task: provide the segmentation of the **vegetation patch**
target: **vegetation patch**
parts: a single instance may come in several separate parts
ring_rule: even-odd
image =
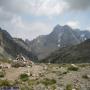
[[[52,85],[51,88],[51,90],[56,90],[56,85]]]
[[[89,79],[88,75],[86,74],[82,76],[82,78],[87,79]]]
[[[65,71],[64,73],[63,71],[63,74],[67,74],[68,72],[69,71]]]
[[[66,89],[64,90],[72,90],[72,84],[67,84]]]
[[[46,78],[41,81],[39,82],[45,85],[46,86],[47,86],[51,85],[56,84],[56,80],[52,79],[50,79]]]
[[[21,74],[20,76],[20,80],[24,81],[24,82],[29,80],[29,76],[28,75],[24,73],[25,74]]]
[[[0,78],[3,78],[5,76],[5,72],[4,71],[0,71]]]
[[[0,80],[0,86],[11,86],[10,82],[7,80]]]
[[[30,86],[39,84],[39,81],[37,80],[29,80],[28,83]]]
[[[5,58],[1,59],[0,60],[1,62],[6,63],[11,63],[12,61],[13,60],[9,60]]]
[[[69,68],[68,66],[68,70],[73,71],[78,71],[80,69],[77,67],[70,66]]]

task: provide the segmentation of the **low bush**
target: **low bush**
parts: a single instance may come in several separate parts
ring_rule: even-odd
[[[39,84],[39,81],[37,80],[29,80],[28,83],[28,85],[32,86],[35,85]]]
[[[56,85],[52,85],[51,88],[51,90],[56,90]]]
[[[1,78],[5,76],[5,72],[4,71],[0,71],[0,78]]]
[[[7,80],[0,80],[0,86],[11,86],[10,82]]]
[[[88,74],[87,76],[86,74],[82,76],[82,78],[87,79],[88,79]]]
[[[78,71],[80,69],[77,67],[70,66],[69,68],[68,66],[68,70],[73,71]]]
[[[46,78],[41,81],[40,82],[46,86],[56,84],[56,80],[52,79],[48,79]]]
[[[66,71],[61,74],[67,74],[69,72],[67,71]]]
[[[20,79],[23,81],[28,81],[29,80],[29,76],[28,75],[24,73],[25,74],[21,74],[20,77]]]
[[[72,90],[72,86],[73,85],[69,84],[67,85],[65,90]]]

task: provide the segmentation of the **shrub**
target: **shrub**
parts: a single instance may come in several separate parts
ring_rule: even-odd
[[[51,88],[51,90],[56,90],[56,86],[54,85],[52,85]]]
[[[67,74],[68,72],[69,71],[65,71],[64,73],[63,71],[63,74]]]
[[[73,85],[69,84],[66,86],[66,90],[72,90],[72,86]]]
[[[88,79],[88,76],[86,74],[82,76],[83,77],[81,78]]]
[[[29,80],[29,76],[28,75],[24,73],[25,74],[21,74],[20,77],[20,78],[22,81],[26,81]]]
[[[71,66],[67,68],[69,69],[67,70],[74,71],[78,71],[78,69],[80,68]]]
[[[0,72],[0,78],[1,78],[5,76],[5,72],[1,71]]]
[[[0,59],[1,62],[6,63],[11,63],[13,61],[6,58],[2,58],[4,59]]]
[[[86,67],[88,65],[84,64],[79,64],[80,67]]]
[[[7,80],[0,80],[0,86],[11,86],[9,81]]]
[[[30,86],[39,84],[39,81],[37,80],[29,80],[28,83]]]
[[[56,83],[56,80],[52,79],[49,79],[46,78],[40,82],[46,86],[51,85],[52,85]]]

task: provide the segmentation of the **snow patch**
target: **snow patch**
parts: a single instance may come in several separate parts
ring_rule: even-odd
[[[85,34],[82,34],[81,37],[82,41],[88,40],[87,39],[86,37]]]
[[[58,48],[59,47],[62,45],[58,44]]]

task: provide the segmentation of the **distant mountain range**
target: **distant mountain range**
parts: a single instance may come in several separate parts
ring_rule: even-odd
[[[60,49],[53,52],[50,56],[45,59],[44,59],[40,62],[45,62],[49,63],[47,62],[56,63],[90,63],[90,39],[87,40],[77,45],[72,46],[68,47],[60,48]]]
[[[56,25],[51,33],[47,35],[44,35],[40,36],[35,39],[31,41],[27,40],[25,41],[28,45],[29,46],[30,46],[31,51],[37,55],[39,59],[40,60],[46,58],[51,52],[55,52],[53,51],[60,49],[58,48],[66,47],[79,44],[80,43],[90,38],[90,32],[85,30],[84,31],[77,29],[73,29],[70,27],[66,25],[64,26]]]
[[[74,52],[74,48],[78,48],[76,49],[81,50],[81,48],[76,45],[82,46],[81,45],[81,43],[88,39],[90,39],[90,32],[85,30],[84,31],[77,29],[73,29],[70,27],[66,25],[64,26],[56,25],[50,34],[46,35],[42,35],[31,41],[28,40],[28,39],[24,41],[23,39],[17,38],[13,38],[6,30],[2,30],[0,27],[0,59],[6,58],[10,59],[11,58],[16,59],[14,58],[18,55],[16,54],[21,54],[27,58],[33,60],[37,62],[40,60],[40,61],[46,58],[47,57],[51,56],[50,58],[53,63],[54,61],[54,56],[55,58],[55,62],[62,62],[60,61],[64,62],[64,60],[60,60],[62,59],[60,58],[63,57],[63,59],[65,59],[65,63],[66,62],[70,61],[70,62],[75,59],[76,57],[78,60],[78,50],[76,54],[76,52]],[[62,56],[59,58],[56,59],[57,56]],[[53,51],[55,54],[50,55]],[[68,51],[70,56],[66,55],[68,54]],[[87,49],[83,47],[82,49]],[[70,54],[75,54],[75,56],[73,55]],[[85,46],[87,44],[86,42]],[[56,53],[60,52],[59,53],[59,54]],[[45,60],[48,61],[48,60],[49,59]],[[86,54],[88,55],[87,52]],[[61,51],[58,51],[59,50]],[[69,60],[66,60],[67,59]]]
[[[0,59],[15,59],[18,54],[22,54],[24,56],[28,59],[35,60],[37,60],[37,56],[32,53],[30,49],[28,49],[28,45],[21,39],[16,39],[11,36],[6,30],[2,30],[0,27]]]

